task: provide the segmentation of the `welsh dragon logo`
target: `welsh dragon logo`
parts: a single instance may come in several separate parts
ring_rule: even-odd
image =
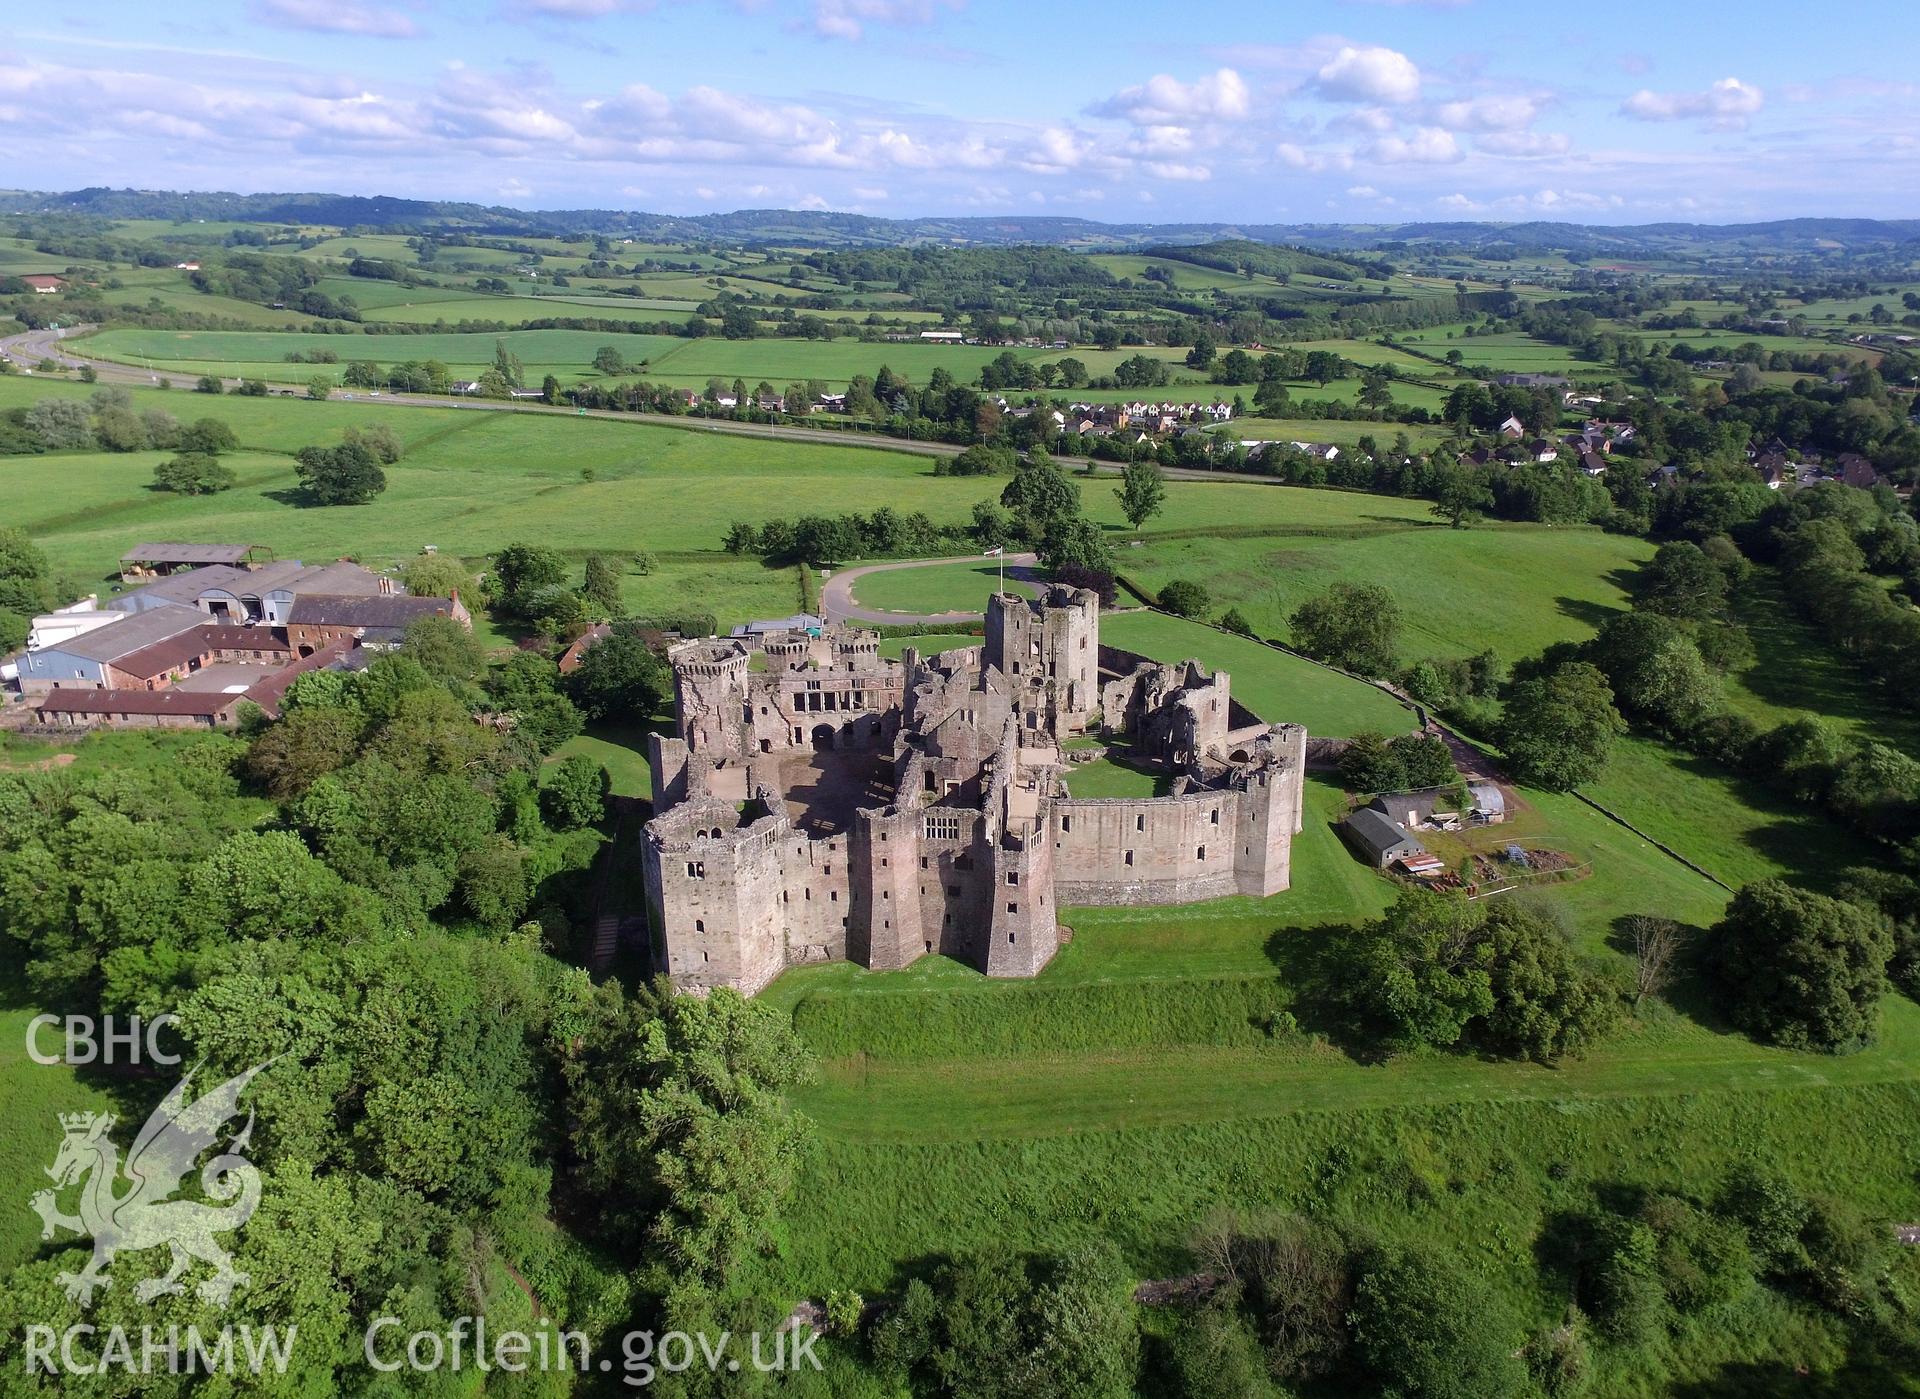
[[[117,1119],[109,1113],[60,1114],[63,1138],[49,1174],[55,1188],[37,1191],[30,1204],[43,1220],[42,1239],[53,1239],[59,1230],[93,1238],[93,1255],[82,1272],[61,1272],[57,1279],[73,1302],[89,1308],[96,1290],[113,1286],[105,1271],[117,1254],[166,1247],[172,1252],[169,1272],[137,1283],[134,1296],[143,1303],[186,1290],[181,1278],[197,1259],[216,1271],[196,1287],[197,1296],[216,1307],[226,1308],[234,1288],[249,1283],[214,1237],[242,1227],[258,1207],[261,1191],[260,1172],[244,1157],[254,1122],[250,1111],[243,1127],[201,1171],[201,1189],[215,1204],[173,1198],[203,1153],[213,1147],[238,1109],[239,1094],[266,1065],[262,1063],[187,1104],[192,1071],[166,1097],[142,1126],[123,1167],[110,1133]],[[57,1203],[56,1192],[83,1180],[77,1216],[62,1213]]]

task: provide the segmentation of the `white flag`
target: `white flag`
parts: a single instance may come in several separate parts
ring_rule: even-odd
[[[1004,551],[1003,546],[995,546],[984,551],[983,557],[995,557],[1003,555]]]

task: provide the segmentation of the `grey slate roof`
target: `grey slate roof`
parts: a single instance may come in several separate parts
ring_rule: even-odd
[[[401,629],[420,617],[452,614],[453,603],[449,598],[396,595],[345,595],[300,592],[296,594],[288,619],[290,624]]]
[[[1425,850],[1419,841],[1398,827],[1383,814],[1371,808],[1363,808],[1351,814],[1345,821],[1346,829],[1377,861],[1401,846],[1409,846],[1416,850]]]
[[[79,635],[48,649],[94,661],[110,662],[202,624],[207,618],[194,607],[166,605],[128,616]]]

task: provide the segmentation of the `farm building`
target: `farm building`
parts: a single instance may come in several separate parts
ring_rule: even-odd
[[[62,290],[67,284],[65,278],[51,274],[29,274],[20,279],[37,294],[53,294]]]
[[[1426,847],[1382,812],[1372,807],[1363,807],[1350,815],[1343,824],[1343,829],[1358,852],[1376,868],[1385,869],[1397,862],[1419,859],[1428,855]]]
[[[183,543],[142,543],[121,556],[121,579],[129,583],[164,577],[187,570],[217,564],[238,568],[251,568],[272,558],[272,551],[261,545],[195,544]]]

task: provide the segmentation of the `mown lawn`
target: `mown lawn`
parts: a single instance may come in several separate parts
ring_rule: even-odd
[[[652,795],[651,769],[647,757],[647,740],[653,729],[648,726],[593,722],[586,731],[562,744],[547,760],[546,767],[550,769],[561,760],[576,754],[584,754],[597,762],[609,773],[611,795],[649,799]]]
[[[854,601],[863,607],[919,615],[970,611],[984,613],[989,596],[1000,586],[1002,573],[993,560],[987,560],[920,568],[888,569],[863,576],[854,584]],[[1025,587],[1016,587],[1016,591],[1027,592]]]
[[[1092,761],[1072,765],[1065,771],[1069,794],[1077,798],[1136,798],[1165,796],[1171,793],[1171,776],[1163,772],[1130,763],[1122,756],[1109,755]]]

